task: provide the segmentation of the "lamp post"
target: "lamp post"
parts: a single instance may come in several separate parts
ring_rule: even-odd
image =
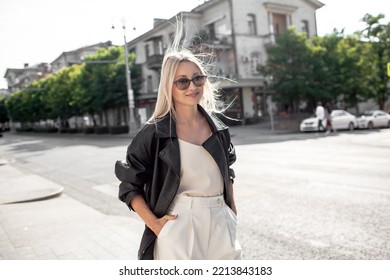
[[[135,112],[134,93],[131,84],[131,73],[129,65],[128,56],[128,50],[126,36],[126,28],[125,24],[123,24],[124,38],[124,49],[125,55],[126,75],[126,79],[128,98],[129,118],[129,133],[134,135],[137,129],[137,123],[135,119]]]
[[[127,91],[128,101],[129,117],[128,122],[129,134],[134,135],[136,135],[135,134],[137,130],[137,123],[135,117],[135,110],[134,93],[131,84],[131,70],[130,70],[128,57],[129,57],[128,53],[128,49],[126,37],[126,26],[123,20],[122,25],[123,33],[124,37],[124,41],[125,63],[125,67],[126,67],[125,71],[126,79]],[[114,29],[115,27],[113,24],[112,28]]]
[[[274,131],[274,122],[273,117],[272,100],[272,93],[267,97],[267,101],[268,113],[270,117],[271,131]],[[266,77],[266,87],[269,88],[271,83],[272,83],[273,77],[268,75]]]

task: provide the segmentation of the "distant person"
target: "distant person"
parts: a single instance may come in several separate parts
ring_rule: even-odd
[[[332,108],[329,102],[327,104],[326,102],[325,108],[326,124],[326,132],[327,136],[330,132],[334,131],[333,129],[332,122],[331,118]]]
[[[240,246],[236,239],[237,213],[233,192],[233,184],[234,172],[230,167],[236,160],[235,149],[231,142],[228,128],[216,115],[216,96],[215,85],[208,79],[206,71],[200,59],[190,51],[179,45],[182,27],[178,27],[174,42],[165,54],[162,65],[160,82],[155,110],[152,116],[134,138],[127,150],[126,161],[116,161],[115,174],[121,182],[119,188],[119,197],[129,208],[137,213],[146,225],[139,249],[138,259],[173,260],[237,260],[242,259]]]
[[[321,102],[318,102],[317,105],[315,113],[318,120],[318,131],[321,131],[326,129],[324,125],[325,120],[325,111],[324,107],[323,107]]]

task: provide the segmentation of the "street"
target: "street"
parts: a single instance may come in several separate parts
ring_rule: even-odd
[[[390,259],[390,129],[364,131],[341,132],[327,136],[310,133],[281,133],[259,130],[254,126],[231,128],[232,140],[236,147],[237,161],[233,166],[236,172],[235,189],[239,225],[238,234],[245,259],[282,260],[327,259]],[[88,206],[108,215],[123,216],[138,219],[117,197],[118,182],[114,174],[114,164],[117,159],[124,159],[127,145],[131,142],[126,135],[115,136],[105,135],[79,135],[17,134],[7,133],[0,140],[0,159],[6,159],[8,164],[26,172],[36,174],[63,186],[65,194]]]

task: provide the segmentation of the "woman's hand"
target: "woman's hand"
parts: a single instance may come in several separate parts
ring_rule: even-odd
[[[237,217],[237,209],[235,203],[232,203],[230,207],[231,209],[235,214]]]
[[[178,215],[166,215],[161,218],[157,218],[147,205],[144,199],[141,195],[137,195],[131,200],[130,204],[131,206],[138,214],[144,222],[148,228],[152,230],[155,234],[157,236],[165,225],[169,220],[175,220],[177,216]]]
[[[177,217],[177,215],[166,215],[162,217],[162,218],[154,220],[155,221],[147,226],[154,232],[156,236],[158,236],[162,229],[168,221],[173,220],[175,220]]]
[[[233,182],[231,179],[229,183],[229,189],[228,187],[229,192],[230,202],[230,207],[235,214],[237,215],[237,210],[234,198],[233,187]]]

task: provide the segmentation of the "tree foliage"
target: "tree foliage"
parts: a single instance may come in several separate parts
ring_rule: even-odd
[[[7,123],[9,120],[8,113],[5,105],[5,101],[4,98],[1,98],[0,101],[0,123]]]
[[[388,97],[386,70],[386,63],[389,59],[390,45],[390,25],[379,24],[379,20],[383,18],[383,14],[375,18],[367,14],[363,20],[369,25],[362,37],[361,32],[346,36],[343,31],[334,30],[332,34],[322,37],[307,38],[305,33],[299,33],[292,27],[276,38],[276,44],[267,47],[268,60],[266,65],[259,67],[260,72],[271,81],[270,86],[275,93],[275,99],[296,113],[302,104],[306,104],[306,111],[312,111],[317,101],[337,103],[347,107],[357,106],[359,102],[372,98],[377,98],[379,107],[383,109],[384,103]]]
[[[63,123],[72,116],[80,116],[84,114],[90,114],[91,116],[102,113],[108,109],[127,104],[127,92],[125,72],[125,65],[123,48],[119,47],[112,47],[108,49],[100,49],[94,54],[86,57],[85,63],[66,67],[54,74],[49,75],[46,79],[35,81],[30,85],[22,90],[13,93],[6,101],[6,107],[13,121],[24,123],[32,123],[44,120],[58,120]],[[133,64],[135,54],[130,55],[132,85],[135,95],[139,92],[142,82],[140,67]]]
[[[377,16],[366,14],[362,20],[368,25],[363,31],[364,38],[369,42],[372,47],[372,53],[370,56],[371,61],[374,65],[372,78],[370,81],[377,101],[380,109],[384,109],[384,105],[390,94],[388,84],[388,80],[386,68],[387,63],[390,62],[390,21],[386,24],[381,22],[385,17],[384,13]]]
[[[310,86],[311,75],[313,67],[311,60],[312,55],[310,47],[306,39],[306,35],[302,33],[296,33],[294,28],[291,28],[277,38],[276,45],[268,48],[268,60],[266,68],[261,68],[260,71],[264,73],[272,79],[272,88],[279,94],[274,97],[278,100],[294,110],[297,108],[297,104],[311,94],[312,89]]]

